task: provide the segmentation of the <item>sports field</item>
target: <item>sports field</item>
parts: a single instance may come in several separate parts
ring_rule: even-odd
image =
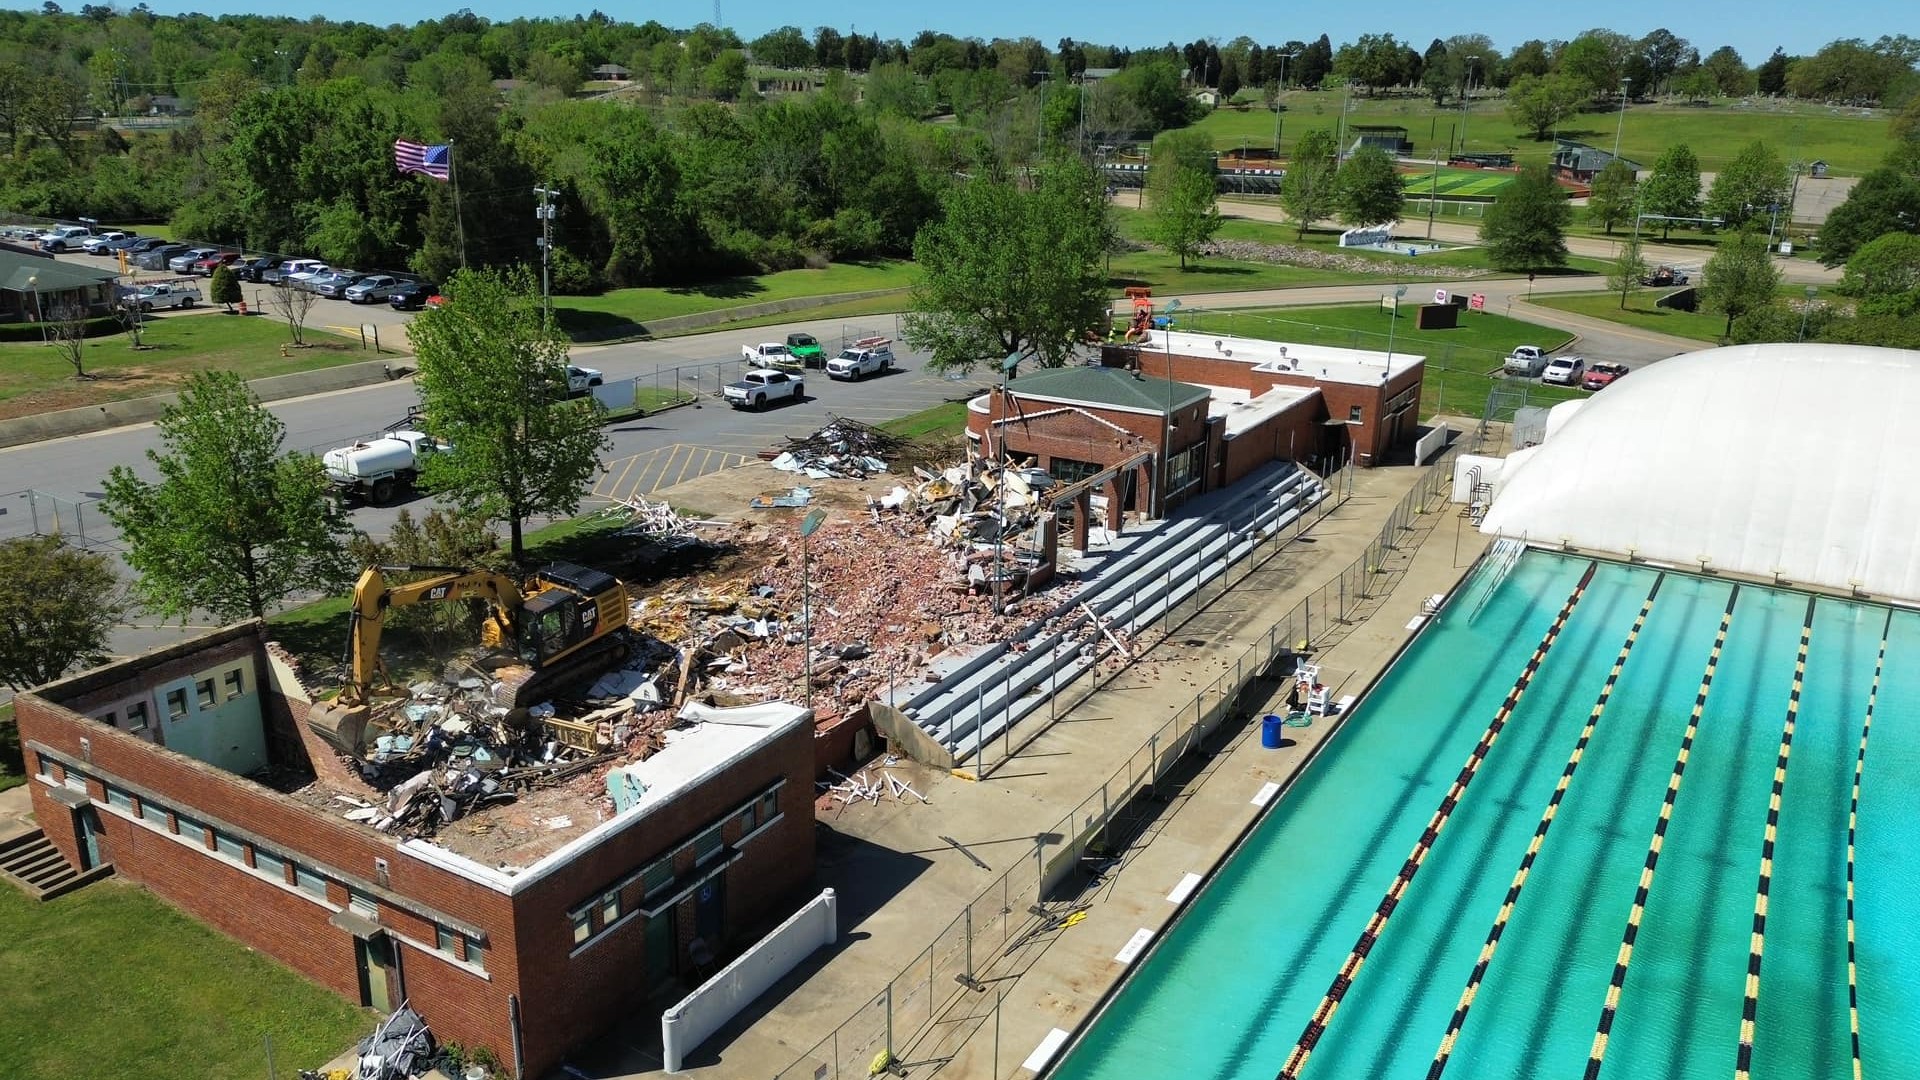
[[[1440,196],[1493,196],[1513,182],[1514,174],[1509,172],[1443,167],[1438,170],[1437,182],[1432,170],[1402,174],[1402,181],[1408,195],[1420,196],[1436,193]]]

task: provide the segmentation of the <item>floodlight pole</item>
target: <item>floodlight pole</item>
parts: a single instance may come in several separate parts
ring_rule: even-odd
[[[1292,53],[1281,53],[1280,58],[1281,63],[1279,86],[1276,92],[1274,104],[1275,124],[1275,156],[1277,160],[1281,153],[1281,137],[1282,125],[1281,116],[1283,104],[1281,98],[1286,85],[1285,76],[1286,61],[1298,54]]]
[[[1818,294],[1818,286],[1808,285],[1805,289],[1806,303],[1803,307],[1802,318],[1797,338],[1797,342],[1804,342],[1805,333],[1809,314],[1814,301]]]
[[[1470,55],[1464,58],[1467,62],[1468,66],[1465,88],[1462,98],[1462,116],[1460,128],[1460,150],[1464,154],[1467,142],[1468,120],[1470,116],[1472,84],[1476,66],[1481,57],[1477,55]]]
[[[1389,329],[1389,339],[1387,349],[1387,355],[1389,374],[1391,373],[1391,360],[1393,353],[1394,332],[1397,326],[1398,312],[1400,301],[1409,288],[1406,284],[1401,284],[1395,288],[1393,296],[1393,306]]]
[[[1627,104],[1630,79],[1622,78],[1620,82],[1620,92],[1621,102],[1617,124],[1615,145],[1613,151],[1613,156],[1616,160],[1620,154],[1624,123],[1624,117]]]

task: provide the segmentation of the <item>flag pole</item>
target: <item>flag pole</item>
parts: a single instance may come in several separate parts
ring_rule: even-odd
[[[467,258],[464,235],[464,224],[461,212],[454,139],[449,138],[447,143],[449,172],[455,205],[456,225],[462,268],[467,267]]]

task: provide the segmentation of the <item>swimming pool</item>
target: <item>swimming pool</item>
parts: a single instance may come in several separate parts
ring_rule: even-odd
[[[1532,549],[1511,563],[1486,559],[1365,698],[1314,764],[1273,807],[1050,1075],[1058,1080],[1176,1077],[1534,1077],[1801,1078],[1851,1075],[1857,1054],[1865,1076],[1920,1076],[1920,932],[1905,910],[1920,892],[1920,819],[1911,810],[1920,782],[1920,612]],[[1848,923],[1853,925],[1859,1039],[1853,1039]],[[1856,836],[1848,826],[1860,764]]]

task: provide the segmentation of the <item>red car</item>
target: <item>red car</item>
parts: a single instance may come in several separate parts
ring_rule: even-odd
[[[1583,389],[1596,392],[1628,374],[1630,370],[1625,364],[1599,362],[1589,366],[1581,383]]]
[[[196,262],[190,267],[192,272],[201,276],[211,276],[219,266],[232,264],[240,260],[240,253],[236,251],[220,252]]]

